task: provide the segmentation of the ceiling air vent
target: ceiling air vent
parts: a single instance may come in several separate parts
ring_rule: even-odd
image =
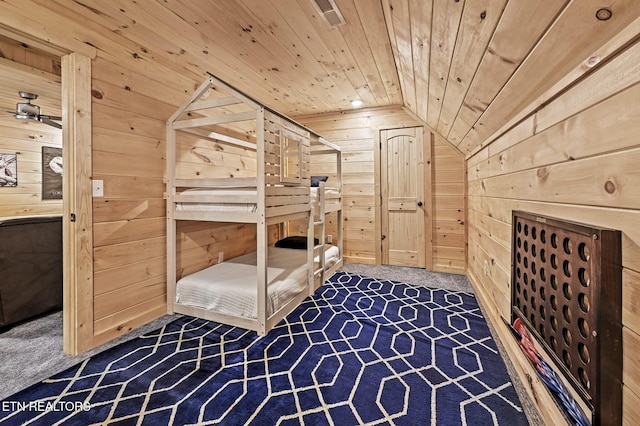
[[[319,13],[322,18],[329,27],[334,27],[347,23],[339,10],[335,4],[334,0],[311,0],[311,2]]]

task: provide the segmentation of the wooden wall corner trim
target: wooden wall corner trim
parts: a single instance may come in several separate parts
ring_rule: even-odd
[[[435,141],[435,134],[426,125],[423,129],[423,139],[425,148],[424,158],[428,160],[424,163],[425,191],[425,202],[428,202],[428,207],[425,226],[425,245],[428,245],[426,252],[426,269],[433,272],[434,264],[434,234],[433,230],[435,213],[434,202],[435,196],[433,188],[433,148]]]
[[[375,129],[374,134],[374,181],[375,207],[374,217],[375,229],[374,239],[375,245],[375,264],[378,265],[382,264],[382,239],[381,222],[382,218],[381,203],[381,198],[380,153],[381,140],[380,139],[380,129]]]
[[[465,155],[458,146],[450,142],[447,138],[443,136],[434,129],[407,107],[403,105],[402,109],[405,113],[422,125],[426,131],[424,132],[429,131],[430,133],[439,137],[454,149],[460,156],[464,157]]]
[[[15,23],[7,23],[5,20],[5,23],[0,23],[0,35],[16,40],[46,52],[62,57],[73,52],[65,47],[60,46],[44,40],[42,36],[32,34],[26,31],[20,30],[16,28],[22,24],[16,21],[15,26],[10,26]],[[79,42],[74,47],[74,51],[90,59],[96,58],[98,49],[87,43]],[[2,16],[8,20],[10,20],[14,17]]]
[[[63,174],[63,244],[65,248],[63,282],[63,349],[67,354],[77,355],[93,347],[93,230],[91,177],[92,173],[91,66],[91,59],[78,53],[72,53],[62,57],[62,105],[63,127],[63,156],[65,163]]]

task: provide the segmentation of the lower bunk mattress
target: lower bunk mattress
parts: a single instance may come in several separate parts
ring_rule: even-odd
[[[250,318],[257,318],[257,255],[255,251],[205,269],[182,278],[176,284],[176,303],[206,309],[225,314]],[[271,245],[268,249],[267,270],[267,317],[269,317],[302,291],[308,290],[307,271],[307,250],[280,248]],[[325,267],[330,268],[340,259],[338,246],[325,246]],[[316,256],[314,269],[318,267],[319,258]]]

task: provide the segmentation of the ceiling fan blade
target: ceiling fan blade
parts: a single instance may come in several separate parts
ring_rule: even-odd
[[[46,119],[50,120],[61,121],[62,119],[63,118],[58,116],[42,115],[42,114],[38,116],[40,117],[38,118],[42,119]]]
[[[41,116],[39,121],[40,121],[43,123],[59,129],[62,129],[62,125],[51,120],[47,118],[42,117]]]

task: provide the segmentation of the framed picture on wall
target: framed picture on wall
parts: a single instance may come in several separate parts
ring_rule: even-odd
[[[17,187],[18,183],[17,166],[17,154],[4,154],[0,153],[0,187]]]
[[[42,146],[42,200],[62,199],[62,177],[63,167],[62,148]]]

